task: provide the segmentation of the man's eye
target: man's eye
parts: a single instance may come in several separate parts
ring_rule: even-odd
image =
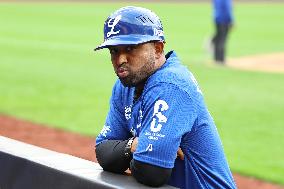
[[[127,52],[129,52],[133,50],[134,48],[134,46],[127,46],[126,49]]]
[[[109,52],[110,50],[110,54],[116,54],[117,50],[115,49],[110,49]]]

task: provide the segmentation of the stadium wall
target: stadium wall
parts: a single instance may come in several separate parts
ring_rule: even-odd
[[[94,189],[133,188],[150,188],[136,182],[131,176],[115,174],[103,171],[99,164],[66,154],[56,152],[28,144],[4,137],[0,136],[0,189],[21,189],[25,188],[34,189],[70,189],[75,188]],[[162,189],[170,189],[175,188],[170,186],[163,186]]]

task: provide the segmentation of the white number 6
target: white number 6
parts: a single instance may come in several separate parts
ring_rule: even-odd
[[[157,132],[161,130],[162,126],[160,123],[166,123],[167,121],[167,117],[162,114],[161,112],[166,111],[169,107],[167,103],[163,100],[160,100],[156,101],[156,102],[154,106],[153,119],[151,123],[151,127],[150,128],[152,132]],[[156,124],[156,118],[158,118],[158,123],[156,127]],[[161,104],[161,109],[160,107]]]

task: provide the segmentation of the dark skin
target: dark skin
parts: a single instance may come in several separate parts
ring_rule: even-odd
[[[143,91],[145,83],[149,76],[151,75],[158,69],[166,62],[164,51],[164,42],[158,41],[153,42],[149,42],[136,45],[126,45],[110,46],[109,49],[111,55],[111,59],[114,70],[116,74],[119,78],[123,85],[127,87],[135,87],[135,99],[138,99],[141,95]],[[138,144],[138,137],[136,137],[132,143],[131,152],[134,153]],[[177,152],[177,156],[184,160],[184,155],[180,147]]]
[[[129,87],[135,87],[138,94],[142,90],[143,90],[145,82],[150,75],[151,75],[164,64],[166,60],[165,56],[163,52],[164,44],[163,42],[147,42],[149,43],[144,43],[136,45],[121,45],[108,47],[111,55],[111,59],[115,72],[121,81],[124,86]]]

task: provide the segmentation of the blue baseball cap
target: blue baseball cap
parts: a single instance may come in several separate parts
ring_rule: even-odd
[[[110,15],[105,22],[104,27],[104,42],[94,49],[96,51],[104,48],[108,48],[109,46],[124,45],[138,44],[143,43],[150,41],[161,41],[165,42],[163,27],[161,22],[159,18],[155,13],[148,9],[140,7],[131,6],[127,6],[119,9]]]

